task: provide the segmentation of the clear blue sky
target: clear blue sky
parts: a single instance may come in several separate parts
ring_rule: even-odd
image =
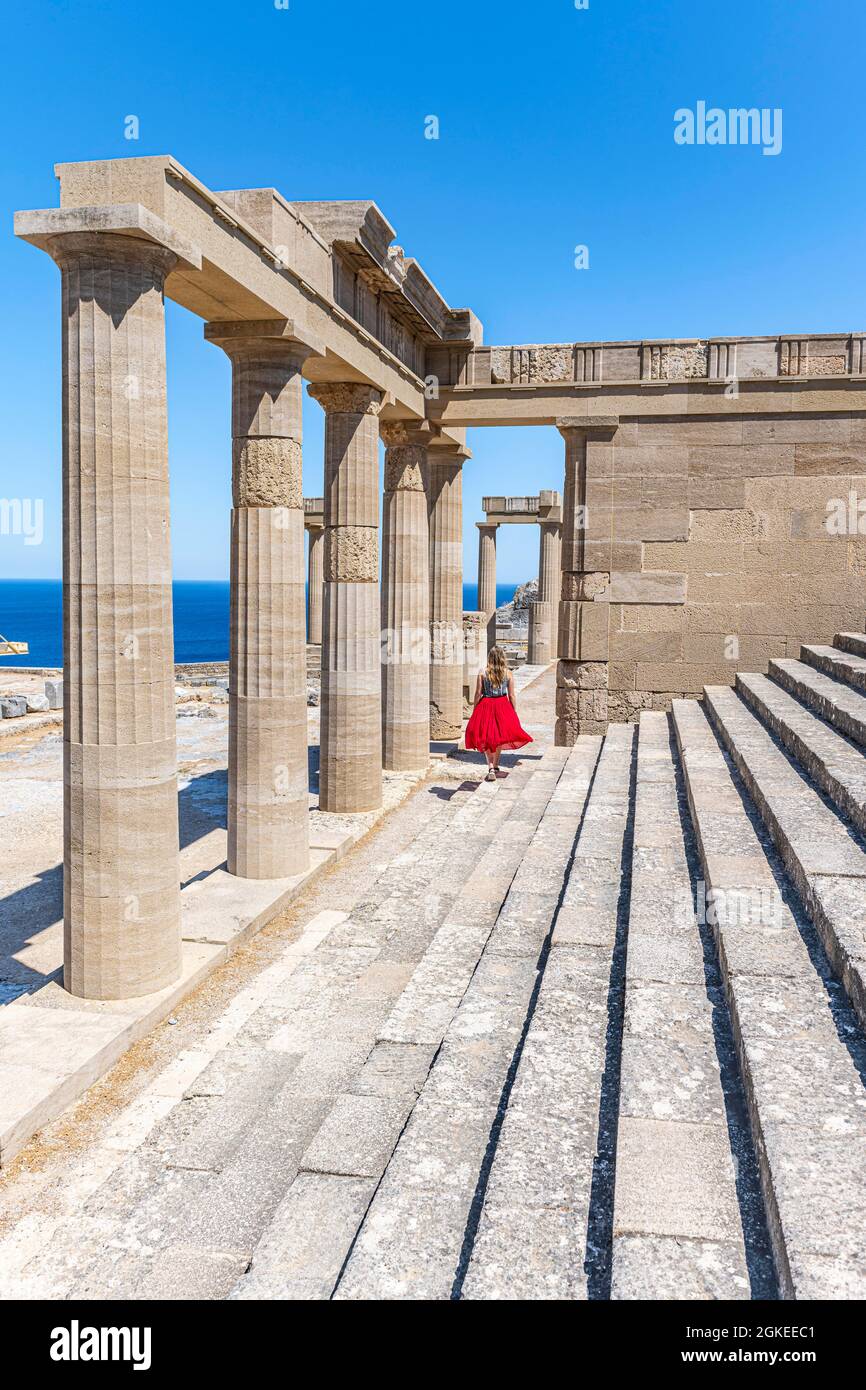
[[[866,8],[860,0],[737,0],[714,6],[689,0],[593,0],[581,11],[569,0],[438,0],[436,4],[340,0],[290,0],[286,10],[267,0],[48,1],[5,11],[0,156],[4,210],[0,255],[5,330],[0,336],[4,397],[0,429],[0,495],[45,498],[45,543],[26,547],[21,537],[0,536],[0,576],[59,575],[59,274],[48,257],[11,237],[11,211],[57,204],[53,162],[170,153],[212,188],[275,185],[290,199],[374,198],[451,305],[473,307],[490,343],[863,329],[864,237],[866,222],[863,109]],[[220,578],[227,573],[230,402],[228,361],[203,341],[200,320],[168,306],[168,360],[174,555],[178,578]],[[480,498],[485,491],[524,492],[560,484],[561,443],[554,429],[474,431],[465,479],[466,577],[474,578]],[[783,108],[783,148],[775,158],[754,147],[679,146],[673,141],[674,111],[703,100],[709,105]],[[499,577],[516,581],[536,574],[536,530],[511,526],[501,535]],[[321,489],[321,411],[306,403],[305,492]],[[439,116],[440,140],[424,139],[425,116]],[[590,269],[573,268],[577,244],[589,246]],[[123,138],[127,115],[140,118],[139,141]]]

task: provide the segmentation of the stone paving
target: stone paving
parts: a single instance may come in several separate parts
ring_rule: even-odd
[[[232,978],[212,981],[120,1076],[107,1077],[67,1119],[52,1126],[0,1178],[0,1297],[405,1300],[862,1298],[866,1292],[866,1045],[862,1011],[863,751],[834,714],[850,719],[855,670],[833,659],[835,678],[802,661],[705,692],[705,706],[688,699],[562,749],[551,746],[552,670],[521,694],[521,716],[538,741],[509,760],[509,777],[488,785],[473,754],[450,758],[234,962]]]

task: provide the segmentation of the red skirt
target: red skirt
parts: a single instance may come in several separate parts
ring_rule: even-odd
[[[465,735],[465,749],[492,753],[497,749],[516,750],[533,741],[531,737],[522,727],[510,699],[506,696],[485,696],[479,701],[468,723]]]

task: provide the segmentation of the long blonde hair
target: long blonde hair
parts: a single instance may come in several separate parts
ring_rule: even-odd
[[[493,646],[488,654],[486,673],[488,679],[494,686],[501,686],[509,673],[508,660],[505,650],[499,646]]]

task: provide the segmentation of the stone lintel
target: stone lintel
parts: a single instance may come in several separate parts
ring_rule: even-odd
[[[71,234],[115,235],[158,245],[172,252],[181,266],[195,270],[203,268],[201,250],[187,238],[139,203],[101,206],[18,211],[14,216],[14,234],[52,255],[51,244],[54,238]]]

